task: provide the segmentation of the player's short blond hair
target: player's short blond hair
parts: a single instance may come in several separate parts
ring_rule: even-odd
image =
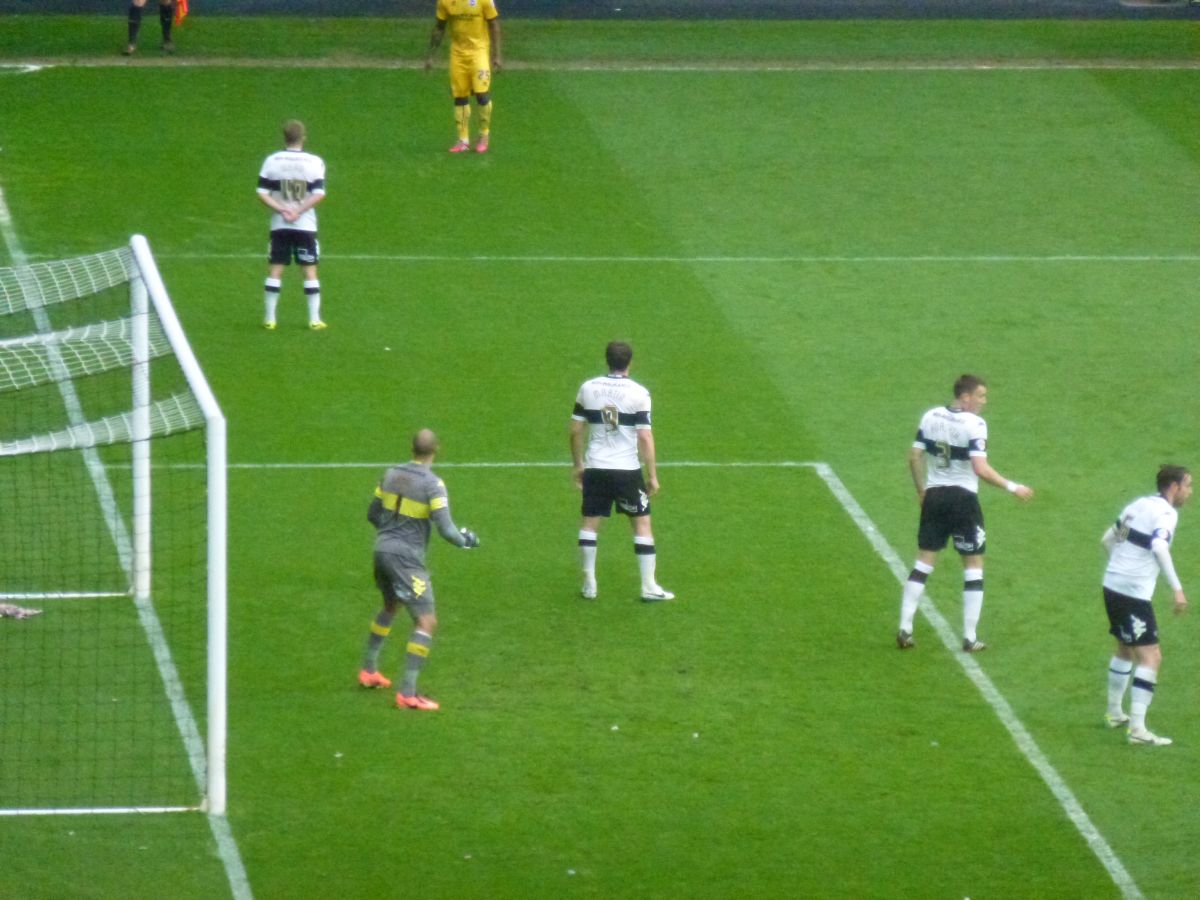
[[[289,146],[301,143],[306,139],[306,130],[304,124],[300,120],[292,119],[284,123],[283,128],[283,133],[285,144]]]

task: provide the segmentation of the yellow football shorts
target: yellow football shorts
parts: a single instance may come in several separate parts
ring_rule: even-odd
[[[452,95],[457,98],[468,97],[473,93],[480,94],[489,91],[491,74],[490,67],[490,53],[486,49],[470,55],[452,55],[449,66]]]

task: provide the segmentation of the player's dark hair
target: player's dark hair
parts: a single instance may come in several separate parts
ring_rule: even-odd
[[[628,369],[633,357],[633,349],[627,342],[613,341],[607,345],[605,355],[610,371],[624,371]]]
[[[986,381],[982,378],[975,375],[964,373],[958,377],[953,386],[953,396],[957,398],[967,394],[972,394],[979,386],[986,386]]]
[[[285,145],[290,146],[302,142],[306,136],[306,130],[304,125],[301,121],[293,119],[284,123],[283,130],[283,134]]]
[[[1159,493],[1163,493],[1173,484],[1181,484],[1190,473],[1187,468],[1179,465],[1163,464],[1157,472],[1156,483],[1157,489]]]

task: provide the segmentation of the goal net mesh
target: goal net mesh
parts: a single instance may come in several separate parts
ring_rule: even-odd
[[[203,748],[207,691],[207,491],[205,418],[152,303],[142,317],[144,362],[135,353],[138,317],[131,315],[131,285],[142,283],[133,253],[127,248],[75,259],[0,270],[0,564],[0,813],[198,808],[205,800],[206,761]],[[134,404],[135,362],[148,374],[148,391]],[[138,477],[149,496],[149,516],[135,514]]]

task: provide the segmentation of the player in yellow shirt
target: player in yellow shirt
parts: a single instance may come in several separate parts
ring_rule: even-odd
[[[479,125],[476,152],[483,153],[488,150],[492,109],[490,87],[492,71],[501,71],[501,37],[495,0],[438,0],[435,25],[431,34],[425,65],[426,72],[431,68],[433,52],[441,45],[448,21],[450,23],[451,41],[449,70],[457,130],[457,139],[449,152],[458,153],[469,151],[470,95],[475,94],[479,111]]]

